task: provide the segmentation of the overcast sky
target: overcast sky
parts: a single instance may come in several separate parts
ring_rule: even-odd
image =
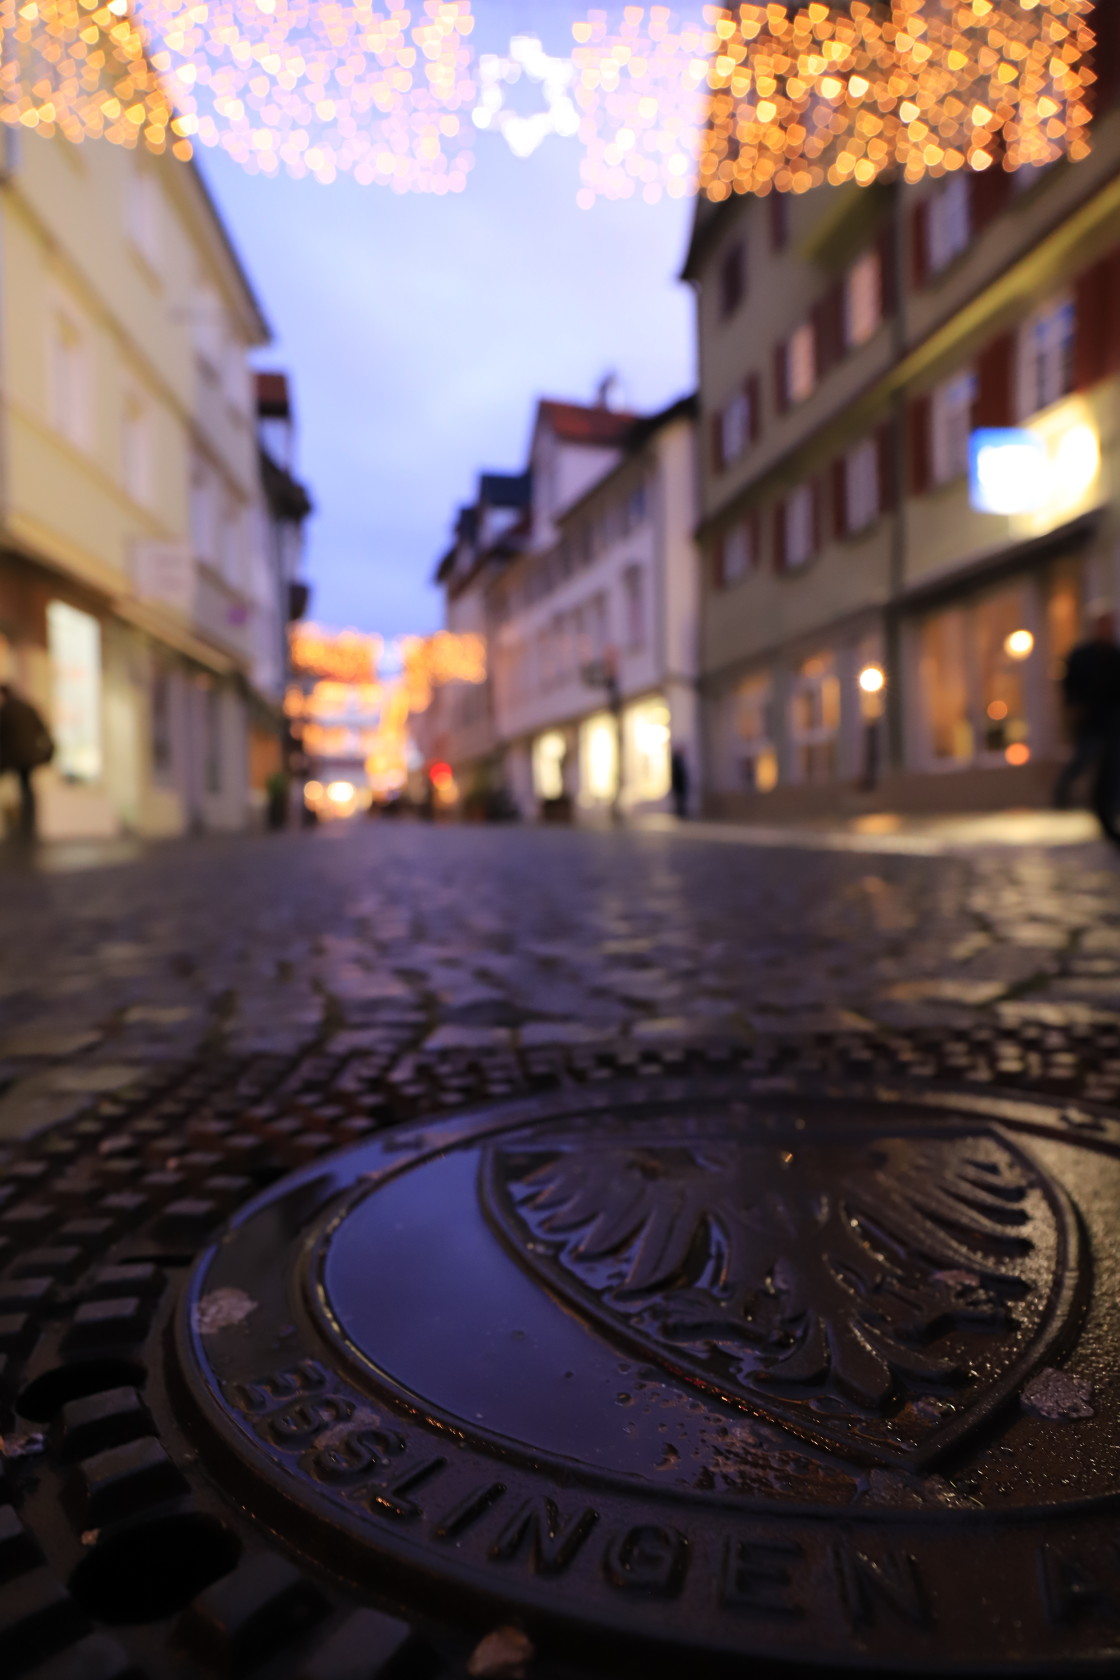
[[[318,507],[308,544],[313,616],[338,628],[353,625],[391,635],[437,628],[442,606],[429,581],[459,503],[471,499],[478,470],[520,470],[538,395],[590,400],[601,377],[615,370],[633,407],[653,411],[691,387],[693,376],[691,293],[677,281],[692,212],[691,200],[602,202],[589,212],[576,207],[579,143],[551,137],[529,160],[514,159],[499,135],[478,135],[474,173],[465,192],[454,196],[403,195],[342,180],[332,185],[248,177],[217,153],[202,148],[202,168],[224,212],[277,340],[263,361],[292,375],[300,430],[300,466]],[[475,0],[483,47],[502,47],[514,31],[540,33],[548,50],[568,50],[568,0]]]

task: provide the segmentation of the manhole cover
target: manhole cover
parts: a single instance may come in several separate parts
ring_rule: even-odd
[[[1115,1663],[1120,1645],[1120,1299],[1114,1268],[1120,1188],[1117,1124],[1082,1108],[927,1090],[798,1089],[795,1080],[734,1078],[587,1086],[397,1130],[300,1170],[248,1206],[197,1266],[175,1315],[172,1398],[205,1470],[254,1517],[359,1594],[371,1584],[408,1611],[479,1629],[513,1622],[541,1651],[601,1668],[726,1658],[917,1672],[1053,1672]]]

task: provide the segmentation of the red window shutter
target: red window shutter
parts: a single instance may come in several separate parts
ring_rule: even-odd
[[[921,290],[928,284],[930,265],[929,250],[930,206],[928,201],[924,201],[915,206],[911,217],[910,234],[911,285],[914,290]]]
[[[1112,257],[1098,262],[1079,276],[1075,285],[1076,329],[1074,364],[1074,384],[1077,391],[1087,391],[1109,373],[1111,311],[1109,294],[1114,265]]]
[[[883,423],[876,431],[876,442],[878,477],[878,509],[881,514],[893,511],[897,502],[897,492],[895,462],[895,429],[890,423]]]
[[[723,453],[723,426],[722,413],[718,411],[711,416],[711,460],[713,473],[718,474],[724,470],[725,464]]]
[[[971,173],[970,219],[973,236],[979,235],[1005,208],[1010,200],[1012,189],[1011,175],[997,163],[985,171]]]
[[[848,533],[848,521],[846,467],[845,456],[839,456],[834,459],[831,465],[831,486],[832,530],[834,538],[843,539]]]
[[[778,413],[785,413],[789,406],[787,346],[783,340],[775,346],[773,363],[774,374],[775,406]]]
[[[1092,67],[1097,79],[1090,91],[1090,99],[1094,114],[1102,115],[1115,104],[1120,92],[1120,10],[1114,0],[1098,0],[1088,20],[1096,38],[1096,46],[1092,55]]]
[[[755,444],[761,436],[761,383],[757,374],[753,373],[745,381],[745,389],[749,412],[749,442]]]
[[[912,399],[909,407],[908,422],[909,465],[910,493],[914,496],[922,496],[930,490],[932,479],[931,437],[931,398],[929,394],[924,394]]]
[[[881,226],[877,246],[880,265],[880,281],[881,311],[884,319],[893,314],[897,305],[897,281],[895,253],[895,232],[892,220],[888,220]]]
[[[1005,333],[990,342],[979,355],[976,366],[977,376],[977,395],[974,413],[974,424],[980,427],[1007,427],[1013,425],[1013,373],[1015,340],[1013,334]]]
[[[780,499],[775,505],[773,511],[773,534],[774,542],[773,559],[775,571],[781,572],[785,570],[787,565],[786,522],[786,504],[784,499]]]

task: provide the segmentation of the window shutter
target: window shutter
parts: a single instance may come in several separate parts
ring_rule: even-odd
[[[757,374],[753,373],[745,381],[745,389],[749,412],[749,442],[754,445],[761,437],[761,383]]]
[[[781,572],[787,569],[786,519],[786,504],[784,499],[780,499],[775,505],[773,511],[773,527],[774,545],[773,558],[775,571]]]
[[[721,411],[716,411],[711,418],[711,454],[712,470],[714,474],[722,473],[725,465],[723,454],[723,419]]]
[[[1114,105],[1120,93],[1120,12],[1114,0],[1097,0],[1088,21],[1096,37],[1096,44],[1091,61],[1097,80],[1089,92],[1090,101],[1095,115],[1102,115]]]
[[[881,225],[878,240],[878,250],[880,269],[880,281],[881,313],[884,319],[893,314],[897,305],[897,281],[895,255],[895,236],[893,220],[888,220]]]
[[[908,416],[908,430],[910,491],[913,496],[924,496],[930,490],[932,479],[931,440],[932,398],[927,392],[911,400]]]
[[[838,539],[844,538],[848,533],[847,487],[846,478],[846,462],[844,456],[838,456],[833,461],[831,467],[831,495],[833,536]]]
[[[897,493],[895,463],[895,429],[888,421],[879,426],[875,434],[878,484],[878,510],[881,515],[893,511],[897,502]]]
[[[930,205],[926,199],[914,207],[911,218],[911,282],[914,290],[922,290],[929,282],[929,251]]]
[[[1004,209],[1008,203],[1012,192],[1011,177],[998,162],[983,172],[971,172],[970,220],[973,237],[978,236]]]
[[[1114,251],[1079,276],[1075,286],[1076,330],[1074,361],[1075,390],[1083,391],[1120,370],[1120,314],[1115,307],[1120,276],[1120,251]]]
[[[977,395],[974,413],[974,425],[982,427],[1007,427],[1013,425],[1013,374],[1015,342],[1013,333],[1005,333],[990,342],[977,358]]]
[[[825,484],[823,478],[816,478],[810,484],[812,524],[812,553],[810,558],[814,559],[819,554],[822,544],[822,517],[825,495]]]
[[[776,411],[780,414],[785,413],[789,406],[788,365],[787,345],[783,340],[775,346],[773,359],[775,400]]]
[[[726,583],[725,562],[725,535],[721,533],[714,538],[711,551],[711,565],[712,585],[715,590],[720,590],[724,588]]]

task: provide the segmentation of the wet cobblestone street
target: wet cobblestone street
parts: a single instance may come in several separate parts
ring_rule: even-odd
[[[1120,1085],[1120,985],[1120,864],[1101,844],[961,848],[933,856],[719,843],[688,833],[632,833],[380,826],[157,846],[128,864],[54,872],[8,867],[0,876],[0,1128],[11,1139],[72,1116],[150,1072],[165,1078],[185,1062],[328,1056],[334,1079],[387,1078],[403,1102],[420,1102],[436,1069],[446,1097],[506,1088],[551,1058],[592,1069],[597,1056],[670,1059],[682,1044],[744,1047],[787,1035],[822,1034],[857,1049],[917,1033],[963,1069],[978,1038],[996,1050],[1003,1078],[1058,1073],[1070,1039],[1095,1045],[1095,1092],[1109,1099]]]

